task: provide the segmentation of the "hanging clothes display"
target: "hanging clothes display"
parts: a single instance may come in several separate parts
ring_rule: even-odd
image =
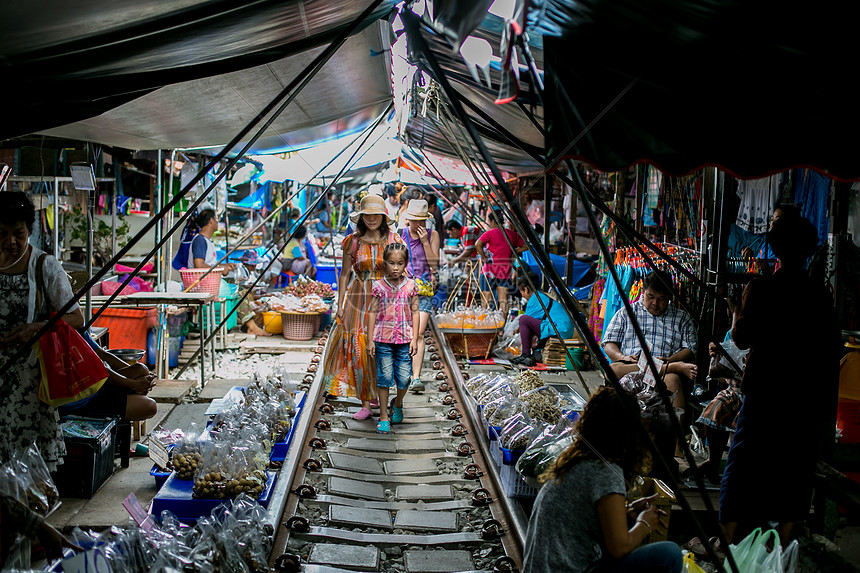
[[[616,250],[614,265],[622,284],[622,290],[633,303],[642,296],[643,280],[651,271],[651,267],[633,247],[627,247]],[[651,260],[658,269],[667,272],[672,280],[673,289],[679,294],[682,302],[691,308],[698,308],[700,301],[700,288],[672,265],[655,255],[651,255]],[[602,339],[606,327],[614,314],[623,307],[622,295],[611,278],[607,278],[601,303],[598,307],[602,312],[599,328],[596,319],[590,322],[594,333],[598,333]],[[696,251],[668,243],[657,243],[656,245],[687,271],[696,277],[701,271],[701,255]],[[592,303],[592,314],[596,308]]]
[[[644,226],[657,226],[659,222],[654,219],[654,211],[658,210],[663,177],[662,173],[656,168],[652,166],[648,166],[648,172],[645,199],[644,197],[642,219]]]
[[[801,215],[810,221],[816,229],[818,233],[819,244],[826,241],[829,233],[829,219],[828,206],[830,194],[831,180],[817,172],[807,169],[800,169],[797,175],[796,180],[794,200],[801,208]]]
[[[778,200],[780,191],[779,184],[780,179],[778,175],[758,179],[744,180],[739,181],[737,192],[740,202],[740,206],[736,224],[743,229],[751,233],[759,234],[767,232],[773,209]]]

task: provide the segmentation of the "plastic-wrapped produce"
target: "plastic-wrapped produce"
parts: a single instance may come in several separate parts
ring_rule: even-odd
[[[196,424],[192,423],[188,432],[184,435],[182,441],[171,451],[171,462],[176,473],[178,479],[189,480],[193,479],[201,462],[201,456],[199,446],[197,442],[199,437],[199,429]]]
[[[510,418],[504,421],[502,428],[501,442],[501,446],[510,450],[521,451],[525,450],[534,437],[540,434],[546,424],[540,420],[534,419],[524,412],[519,412]]]
[[[527,369],[522,371],[515,376],[514,381],[517,385],[521,393],[525,393],[541,387],[545,385],[545,383],[537,372]]]
[[[520,400],[526,404],[525,409],[529,416],[542,420],[547,423],[552,424],[556,424],[562,416],[562,407],[565,403],[560,394],[554,389],[548,386],[542,386],[533,390],[520,394]]]
[[[557,425],[547,425],[541,433],[533,439],[517,462],[516,469],[523,477],[537,478],[550,468],[560,454],[573,444],[576,435],[575,424],[563,418]]]

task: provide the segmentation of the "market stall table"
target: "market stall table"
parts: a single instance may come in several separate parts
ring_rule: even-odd
[[[200,377],[201,387],[205,386],[205,342],[211,333],[214,323],[214,303],[218,297],[208,293],[184,293],[139,292],[119,297],[120,304],[138,306],[164,305],[183,306],[197,306],[201,315],[200,354],[198,359],[200,363]],[[214,338],[210,342],[210,353],[213,374],[215,370],[215,343]],[[202,317],[205,312],[209,319],[203,322]],[[167,352],[166,345],[162,345],[161,352]]]

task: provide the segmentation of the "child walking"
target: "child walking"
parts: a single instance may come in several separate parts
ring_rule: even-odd
[[[367,331],[374,333],[368,343],[369,354],[376,357],[377,369],[377,383],[380,406],[380,418],[376,428],[378,433],[390,433],[390,423],[400,423],[403,419],[403,398],[407,392],[411,380],[412,366],[411,361],[417,350],[419,328],[419,299],[415,282],[405,276],[410,254],[403,243],[388,243],[383,252],[383,278],[375,282],[372,288]],[[388,411],[389,390],[396,384],[396,395],[391,404],[391,416]]]

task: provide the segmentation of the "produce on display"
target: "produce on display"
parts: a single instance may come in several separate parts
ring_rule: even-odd
[[[114,527],[102,532],[86,531],[76,528],[70,535],[72,541],[81,546],[99,548],[111,570],[132,573],[168,572],[197,573],[227,572],[258,573],[269,572],[268,558],[273,542],[274,527],[266,521],[266,510],[247,495],[241,494],[227,505],[221,505],[191,527],[183,526],[172,513],[165,511],[148,530],[134,526],[127,528]]]
[[[504,315],[500,312],[489,309],[479,308],[462,308],[455,311],[446,313],[440,313],[436,315],[436,319],[437,323],[440,328],[463,329],[496,329],[503,328],[505,323]]]
[[[265,305],[265,310],[276,312],[305,313],[317,313],[329,311],[330,305],[323,300],[321,296],[314,294],[305,295],[300,298],[293,294],[277,294],[262,299]]]
[[[59,492],[42,457],[35,444],[31,444],[27,449],[13,453],[9,460],[0,467],[0,491],[5,495],[17,500],[39,515],[46,516],[55,509],[59,501]]]
[[[321,298],[330,298],[334,297],[334,292],[330,284],[320,282],[312,280],[299,280],[294,281],[283,289],[284,294],[289,294],[301,298],[308,295],[315,295]]]
[[[574,422],[564,419],[559,424],[546,426],[540,434],[532,440],[516,464],[516,470],[526,478],[537,478],[549,469],[561,453],[573,444],[576,434]]]

